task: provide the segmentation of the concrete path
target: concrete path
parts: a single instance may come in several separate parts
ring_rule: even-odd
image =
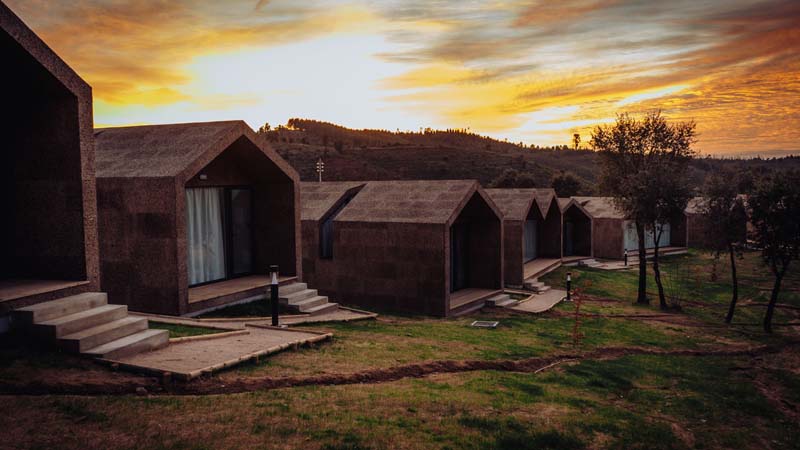
[[[511,310],[528,313],[541,313],[550,310],[566,296],[566,291],[556,289],[552,289],[542,294],[538,294],[533,296],[529,299],[522,302],[515,306],[507,308]]]
[[[244,328],[246,324],[271,325],[271,317],[212,318],[200,319],[196,318],[137,313],[133,312],[129,314],[148,318],[153,321],[166,323],[205,327],[209,328],[240,329]],[[370,312],[341,307],[337,308],[325,313],[313,315],[302,314],[296,315],[279,315],[279,324],[290,326],[305,324],[332,322],[343,322],[376,318],[377,314]]]
[[[210,339],[194,340],[171,344],[165,348],[118,359],[111,362],[131,368],[160,373],[168,372],[178,378],[187,380],[208,373],[238,364],[245,361],[278,352],[293,346],[329,339],[333,334],[289,329],[280,329],[249,325],[244,326],[245,333]]]

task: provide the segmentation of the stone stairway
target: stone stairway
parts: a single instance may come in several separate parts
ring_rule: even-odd
[[[541,294],[550,290],[551,288],[550,286],[538,280],[538,278],[531,279],[525,280],[524,284],[524,288],[528,290],[532,291],[538,294]]]
[[[519,301],[511,299],[508,294],[498,294],[486,300],[487,306],[494,307],[509,307],[517,305]]]
[[[300,313],[314,315],[321,314],[338,308],[338,303],[330,303],[327,296],[319,296],[317,289],[309,289],[306,283],[293,283],[279,286],[279,301],[295,311]]]
[[[604,264],[599,262],[594,259],[586,259],[578,262],[578,265],[584,267],[597,268],[604,267]]]
[[[50,342],[67,351],[108,359],[115,359],[167,346],[169,340],[169,331],[148,329],[148,319],[128,316],[127,305],[111,305],[107,303],[107,294],[98,292],[88,292],[30,306],[12,311],[13,327],[23,333],[27,333],[44,342]]]

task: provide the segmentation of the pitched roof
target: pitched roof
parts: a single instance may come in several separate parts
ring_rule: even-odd
[[[552,203],[557,197],[554,189],[550,188],[535,188],[536,194],[536,201],[540,209],[542,217],[546,217],[550,207]]]
[[[262,143],[256,143],[256,139],[251,129],[243,121],[223,121],[219,122],[191,123],[95,129],[97,178],[126,177],[170,177],[178,175],[191,166],[208,152],[221,152],[242,136],[246,136],[256,145],[262,148],[286,172],[288,166],[274,151],[266,150]]]
[[[75,95],[80,98],[87,98],[91,103],[91,89],[89,85],[43,41],[6,5],[0,0],[0,29],[19,45],[61,83]]]
[[[525,220],[529,213],[531,206],[535,202],[542,216],[546,217],[552,201],[555,197],[555,193],[553,189],[486,189],[487,193],[500,209],[507,220]]]
[[[302,182],[300,187],[301,197],[301,220],[312,220],[317,221],[322,219],[342,198],[353,190],[364,186],[365,182]]]
[[[501,210],[506,220],[525,220],[535,199],[535,189],[510,189],[494,188],[492,189],[485,189],[487,193]]]
[[[392,222],[446,224],[457,209],[467,201],[469,196],[480,188],[475,180],[408,180],[406,181],[370,181],[338,216],[336,221],[364,222]]]
[[[571,197],[575,202],[582,206],[584,210],[594,218],[625,219],[625,215],[616,206],[612,197]]]
[[[558,198],[557,200],[559,208],[560,208],[562,212],[567,208],[572,201],[572,199],[570,198]]]

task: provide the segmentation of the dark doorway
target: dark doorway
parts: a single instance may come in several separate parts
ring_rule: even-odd
[[[459,223],[452,225],[450,236],[451,262],[451,292],[466,288],[469,282],[469,223]]]
[[[563,254],[565,257],[572,256],[589,256],[592,254],[591,249],[591,219],[576,206],[572,206],[564,212],[563,241]]]

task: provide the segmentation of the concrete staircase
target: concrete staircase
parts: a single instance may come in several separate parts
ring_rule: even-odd
[[[532,291],[538,294],[541,294],[550,290],[551,288],[550,286],[538,280],[538,278],[531,279],[525,280],[524,285],[524,289]]]
[[[107,294],[98,292],[88,292],[30,306],[13,311],[13,327],[24,333],[28,333],[41,341],[54,343],[66,351],[109,359],[114,359],[164,347],[169,343],[169,332],[165,330],[149,330],[147,319],[128,316],[127,305],[108,305]]]
[[[586,259],[578,262],[578,266],[584,267],[597,268],[604,267],[604,264],[599,262],[594,259]]]
[[[510,307],[519,304],[519,301],[511,299],[508,294],[498,294],[486,300],[486,305],[492,307]]]
[[[318,291],[314,289],[309,289],[306,283],[293,283],[279,286],[279,299],[280,303],[299,313],[314,315],[325,313],[338,308],[338,303],[330,303],[328,297],[318,295]]]

